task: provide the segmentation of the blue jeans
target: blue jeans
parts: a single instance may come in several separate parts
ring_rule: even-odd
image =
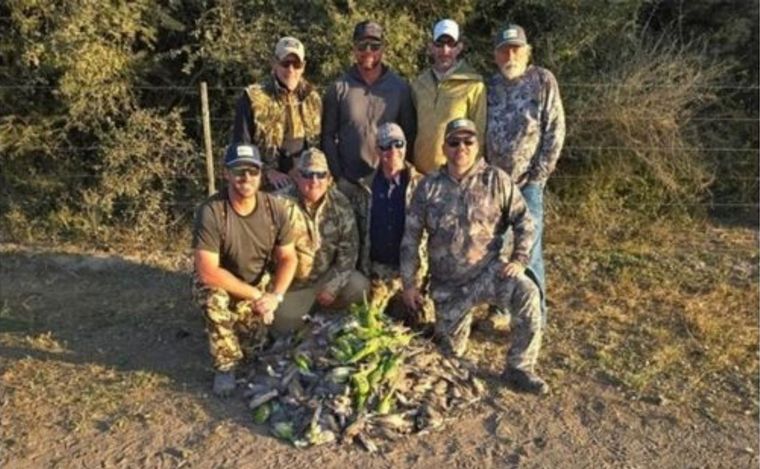
[[[545,275],[542,244],[542,240],[544,221],[544,185],[537,183],[528,183],[520,190],[533,220],[535,229],[534,232],[535,238],[531,253],[529,268],[535,276],[535,278],[541,291],[541,316],[543,325],[546,326],[546,292]]]

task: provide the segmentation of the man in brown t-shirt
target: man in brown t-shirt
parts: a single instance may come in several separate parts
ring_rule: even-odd
[[[297,263],[291,227],[285,206],[277,199],[260,191],[262,161],[256,146],[245,144],[232,144],[226,150],[224,175],[228,186],[205,201],[196,213],[193,235],[195,273],[193,295],[197,304],[202,308],[209,337],[209,345],[216,372],[213,389],[218,396],[229,395],[235,388],[234,368],[243,358],[241,339],[251,339],[266,332],[264,326],[272,322],[274,314],[292,280]],[[267,282],[269,268],[273,263],[275,267],[272,282]]]

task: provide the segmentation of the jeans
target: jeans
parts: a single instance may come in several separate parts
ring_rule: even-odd
[[[546,292],[545,275],[542,244],[544,217],[544,185],[539,183],[529,183],[521,188],[521,192],[534,223],[534,229],[535,238],[533,246],[531,250],[531,258],[528,266],[534,275],[542,294],[541,295],[541,316],[543,325],[546,326]]]

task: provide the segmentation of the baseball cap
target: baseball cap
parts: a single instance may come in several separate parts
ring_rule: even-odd
[[[312,147],[305,150],[299,156],[296,166],[298,170],[304,171],[325,172],[329,172],[326,156],[321,150]]]
[[[290,54],[293,54],[297,56],[302,63],[305,57],[305,50],[303,44],[297,39],[291,36],[285,36],[278,41],[275,48],[275,56],[278,60],[282,60]]]
[[[256,146],[248,144],[232,144],[227,147],[225,154],[225,166],[229,168],[245,164],[253,165],[258,167],[262,167],[262,162],[258,148]]]
[[[376,142],[378,146],[385,146],[396,140],[406,142],[404,132],[398,124],[391,122],[381,124],[377,131]]]
[[[477,128],[473,121],[465,118],[458,118],[448,122],[445,129],[445,139],[447,139],[452,135],[461,132],[466,132],[472,135],[477,135]]]
[[[459,41],[460,33],[458,24],[454,21],[450,19],[443,19],[436,23],[433,29],[433,41],[437,41],[441,36],[446,35],[450,36],[454,41]]]
[[[509,45],[524,46],[528,44],[525,32],[521,26],[514,24],[509,24],[497,33],[494,38],[494,48],[498,48],[504,45]]]
[[[365,20],[357,24],[354,29],[353,37],[353,41],[356,42],[366,39],[375,39],[381,41],[383,40],[383,28],[377,23],[369,20]]]

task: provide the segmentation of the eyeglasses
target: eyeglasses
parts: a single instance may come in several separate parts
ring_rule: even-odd
[[[232,168],[228,170],[234,177],[241,178],[247,175],[254,177],[259,176],[262,170],[258,167],[253,166],[251,167],[246,167]]]
[[[437,48],[444,48],[442,47],[447,46],[450,48],[454,48],[459,44],[458,41],[454,41],[453,39],[441,39],[436,41],[432,44]]]
[[[291,67],[297,70],[303,68],[304,64],[304,63],[298,60],[283,60],[278,63],[278,64],[281,68],[286,69]]]
[[[356,51],[365,52],[369,50],[373,52],[379,51],[382,47],[382,43],[375,41],[362,41],[364,42],[359,42],[355,44]]]
[[[301,170],[299,172],[301,177],[308,180],[313,179],[322,180],[328,177],[328,172],[324,171],[317,171]]]
[[[475,144],[476,143],[475,139],[472,138],[468,139],[450,139],[446,140],[447,147],[448,146],[452,148],[457,148],[461,145],[459,144],[463,144],[468,147],[469,147]]]
[[[378,145],[379,149],[384,152],[389,150],[393,148],[400,149],[404,148],[406,143],[402,140],[393,140],[383,145]]]

